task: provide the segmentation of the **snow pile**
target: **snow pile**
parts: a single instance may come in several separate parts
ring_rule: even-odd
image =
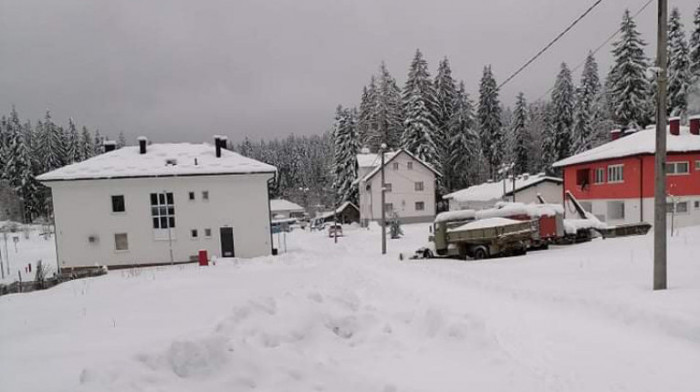
[[[508,226],[508,225],[522,223],[522,221],[498,217],[488,218],[479,220],[465,224],[449,230],[447,231],[457,231],[477,229],[491,228],[495,227]]]
[[[439,223],[446,222],[464,220],[472,220],[476,218],[476,211],[472,210],[457,210],[455,211],[446,211],[441,213],[437,215],[435,219],[435,223]]]
[[[220,158],[216,158],[215,147],[206,143],[199,144],[187,143],[164,143],[148,145],[146,154],[139,154],[139,146],[129,146],[99,155],[84,161],[72,164],[39,176],[36,180],[43,181],[120,178],[219,174],[270,173],[276,172],[276,167],[243,156],[232,151],[222,149]]]
[[[563,206],[556,204],[528,204],[522,203],[498,202],[495,208],[482,210],[476,212],[476,218],[481,219],[495,217],[506,217],[527,215],[533,218],[538,218],[544,216],[554,216],[558,214],[563,215],[564,211]]]
[[[609,227],[604,223],[597,219],[587,219],[563,219],[565,234],[576,234],[577,231],[584,229],[594,229],[598,228],[601,229]]]
[[[304,208],[297,204],[287,200],[283,199],[270,199],[270,208],[272,213],[274,214],[281,211],[288,212],[286,211],[295,212],[303,212]]]
[[[655,128],[648,128],[605,144],[554,163],[553,167],[561,167],[607,159],[624,157],[642,154],[654,154],[656,146],[655,138],[656,134]],[[671,135],[667,128],[667,151],[670,153],[700,151],[700,136],[690,134],[689,127],[681,126],[679,135]]]
[[[479,185],[475,185],[462,190],[457,191],[444,196],[444,199],[453,200],[459,203],[466,203],[470,201],[488,201],[502,199],[504,195],[513,191],[513,182],[511,178],[504,181],[487,182]],[[535,175],[522,175],[516,177],[515,186],[516,191],[529,187],[544,181],[553,181],[559,183],[563,180],[559,178],[546,176],[543,172]]]

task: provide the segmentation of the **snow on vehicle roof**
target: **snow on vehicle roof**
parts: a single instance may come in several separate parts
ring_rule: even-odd
[[[270,207],[272,212],[279,211],[304,211],[304,208],[297,204],[287,200],[283,199],[271,199],[270,202]]]
[[[99,155],[81,162],[75,163],[38,176],[39,181],[81,180],[94,179],[182,176],[203,175],[236,174],[271,173],[277,172],[275,167],[241,155],[232,151],[222,149],[220,158],[216,158],[215,147],[207,143],[198,144],[188,143],[163,143],[148,145],[146,154],[140,154],[138,146],[129,146]]]
[[[458,202],[481,201],[487,201],[501,199],[506,194],[513,190],[513,183],[512,179],[505,180],[505,194],[504,191],[504,181],[500,181],[488,182],[472,186],[449,194],[443,197]],[[517,191],[544,181],[550,181],[559,183],[563,182],[560,178],[547,176],[543,172],[535,175],[524,174],[516,177],[515,186],[515,190]]]
[[[532,204],[505,202],[498,202],[495,208],[476,211],[476,219],[482,219],[496,217],[506,217],[520,215],[526,215],[535,218],[545,216],[554,216],[557,214],[564,214],[564,209],[562,205],[554,204]]]
[[[643,154],[654,154],[656,149],[655,137],[656,135],[655,128],[648,128],[646,129],[609,142],[605,144],[572,156],[554,163],[553,167],[561,167],[584,163],[592,162],[601,160],[631,156]],[[679,135],[672,135],[667,131],[667,151],[676,153],[687,152],[700,151],[700,136],[690,134],[689,127],[681,126]]]
[[[447,231],[456,231],[476,229],[490,228],[495,227],[506,226],[518,223],[522,223],[522,221],[514,220],[512,219],[497,217],[473,221],[449,230]]]
[[[449,211],[443,212],[437,215],[435,219],[435,223],[463,220],[471,220],[475,219],[476,215],[476,210],[457,210],[455,211]]]

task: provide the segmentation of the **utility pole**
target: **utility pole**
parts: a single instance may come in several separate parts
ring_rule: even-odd
[[[656,122],[655,187],[654,242],[654,254],[653,290],[665,290],[667,286],[667,261],[666,186],[666,159],[667,129],[666,125],[667,59],[667,0],[658,0],[657,64],[658,68],[657,80],[658,88],[657,97]]]
[[[386,228],[385,205],[385,174],[384,170],[385,162],[385,151],[388,146],[384,143],[380,146],[381,164],[380,168],[381,176],[381,216],[382,254],[386,254]]]

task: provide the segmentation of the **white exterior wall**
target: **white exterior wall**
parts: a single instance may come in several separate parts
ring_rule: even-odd
[[[556,184],[552,182],[542,182],[535,185],[516,192],[516,202],[529,203],[538,203],[537,194],[541,195],[547,203],[554,204],[563,204],[563,188],[561,184]]]
[[[585,207],[590,203],[592,213],[597,216],[600,220],[612,225],[640,222],[640,218],[647,223],[653,224],[654,218],[654,198],[645,198],[641,200],[642,205],[643,215],[640,216],[640,199],[610,199],[580,200],[579,202]],[[684,213],[677,213],[673,215],[673,224],[675,228],[700,225],[700,207],[696,208],[695,203],[700,203],[700,196],[694,197],[677,197],[675,202],[688,202],[688,212]],[[625,219],[609,219],[608,206],[608,201],[624,201],[625,205]],[[671,227],[672,213],[667,214],[667,224],[669,228]],[[574,215],[567,211],[569,217]]]
[[[392,192],[385,192],[385,202],[393,204],[394,210],[404,223],[432,221],[436,215],[435,196],[435,173],[416,161],[407,154],[401,153],[385,166],[385,183],[392,184]],[[369,184],[363,182],[359,184],[361,220],[381,220],[381,174],[377,173],[370,179]],[[415,202],[423,201],[426,208],[422,211],[415,211]],[[423,191],[415,191],[415,183],[423,181],[424,186]],[[393,169],[393,162],[399,162],[399,170]],[[407,166],[407,162],[413,162],[413,169],[409,170]],[[391,213],[387,213],[387,219],[391,217]],[[367,185],[371,187],[367,191]]]
[[[271,254],[267,181],[272,174],[254,174],[250,175],[225,175],[99,180],[65,181],[51,182],[57,233],[56,239],[60,267],[170,263],[169,239],[155,239],[151,213],[150,193],[172,192],[174,197],[175,219],[175,228],[171,229],[174,262],[188,261],[202,249],[206,249],[210,256],[220,256],[221,248],[219,229],[226,226],[233,227],[235,257],[253,257]],[[126,213],[112,213],[111,195],[124,195]],[[128,251],[115,251],[114,233],[128,233]],[[199,239],[191,239],[190,229],[198,229]],[[209,191],[209,201],[202,200],[202,191]],[[212,229],[211,238],[205,238],[204,228]],[[88,241],[89,236],[97,236],[98,242],[94,244]],[[195,201],[190,201],[188,195],[190,191],[195,192]]]

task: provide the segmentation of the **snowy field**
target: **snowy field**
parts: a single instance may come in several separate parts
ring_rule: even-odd
[[[294,232],[287,238],[288,254],[251,260],[225,260],[205,269],[193,265],[111,272],[106,276],[69,282],[46,291],[0,297],[0,391],[392,391],[697,391],[700,386],[700,228],[685,229],[670,240],[669,291],[652,292],[651,236],[604,240],[536,252],[520,257],[472,262],[453,260],[399,260],[398,252],[409,253],[426,243],[428,225],[409,225],[404,239],[388,241],[389,254],[381,258],[378,232],[347,228],[337,246],[323,233]]]
[[[42,233],[44,229],[41,225],[32,225],[30,226],[20,226],[17,232],[0,233],[0,249],[3,266],[8,270],[7,263],[9,259],[9,274],[6,274],[4,278],[0,278],[0,283],[11,283],[18,280],[18,271],[21,271],[23,281],[34,280],[37,260],[42,260],[43,265],[47,268],[49,277],[56,271],[55,242],[52,235],[44,236]],[[30,264],[33,266],[30,274],[26,268]],[[0,222],[0,228],[9,222]]]

